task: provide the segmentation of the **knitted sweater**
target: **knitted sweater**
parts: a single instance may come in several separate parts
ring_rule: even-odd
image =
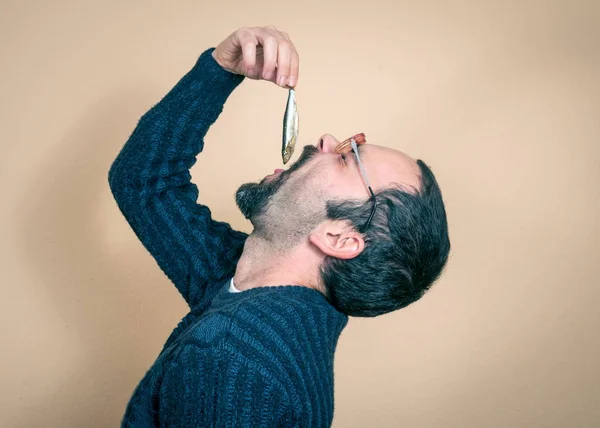
[[[233,276],[247,235],[213,219],[209,208],[197,203],[198,189],[191,181],[190,169],[203,148],[205,134],[220,114],[227,98],[244,78],[223,70],[214,60],[209,49],[201,55],[195,65],[162,100],[141,117],[135,129],[110,168],[109,184],[119,208],[137,236],[187,302],[191,309],[171,334],[154,364],[149,369],[133,393],[122,421],[123,427],[230,427],[245,426],[324,427],[332,424],[334,405],[334,353],[338,339],[348,320],[347,316],[336,310],[319,291],[296,285],[264,286],[236,293],[228,292],[229,281]]]

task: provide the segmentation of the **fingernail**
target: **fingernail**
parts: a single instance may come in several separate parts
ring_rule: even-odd
[[[288,85],[290,87],[294,87],[296,85],[296,81],[297,81],[296,77],[292,76],[290,76],[288,80],[287,86]]]
[[[287,80],[287,76],[283,75],[279,77],[278,81],[278,85],[280,86],[284,86]]]
[[[247,68],[247,75],[250,77],[254,76],[254,70],[253,68],[249,68],[248,70]]]
[[[263,77],[265,78],[263,79],[270,80],[273,76],[273,71],[269,71],[265,72]]]

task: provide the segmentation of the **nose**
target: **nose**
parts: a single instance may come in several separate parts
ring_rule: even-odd
[[[340,142],[336,138],[329,134],[325,134],[321,136],[317,145],[318,151],[321,153],[333,153]]]

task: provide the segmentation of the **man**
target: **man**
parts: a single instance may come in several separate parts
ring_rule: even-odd
[[[245,77],[272,81],[283,88],[297,85],[299,57],[289,37],[273,27],[239,29],[215,48],[204,52],[190,72],[155,106],[143,116],[111,168],[108,180],[118,205],[133,230],[189,304],[191,310],[172,333],[156,361],[133,393],[121,425],[131,427],[285,426],[324,427],[332,424],[334,406],[333,379],[334,350],[349,316],[377,316],[403,307],[419,299],[438,277],[447,260],[449,245],[445,211],[437,182],[427,165],[393,149],[368,144],[337,150],[340,142],[330,135],[321,136],[315,146],[306,146],[297,162],[287,170],[268,175],[261,182],[242,185],[236,195],[237,205],[254,227],[249,236],[211,218],[210,209],[197,203],[198,189],[190,180],[190,169],[203,148],[205,134],[220,114],[227,98]]]

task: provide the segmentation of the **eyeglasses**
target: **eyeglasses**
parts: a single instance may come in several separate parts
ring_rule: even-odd
[[[359,168],[363,178],[367,186],[371,196],[370,198],[372,202],[372,209],[367,221],[361,229],[360,232],[365,233],[371,222],[375,213],[377,205],[376,197],[369,182],[358,152],[358,145],[366,144],[366,139],[365,135],[361,133],[354,136],[340,143],[335,150],[338,153],[343,153],[347,152],[349,147],[353,151],[356,157]]]

